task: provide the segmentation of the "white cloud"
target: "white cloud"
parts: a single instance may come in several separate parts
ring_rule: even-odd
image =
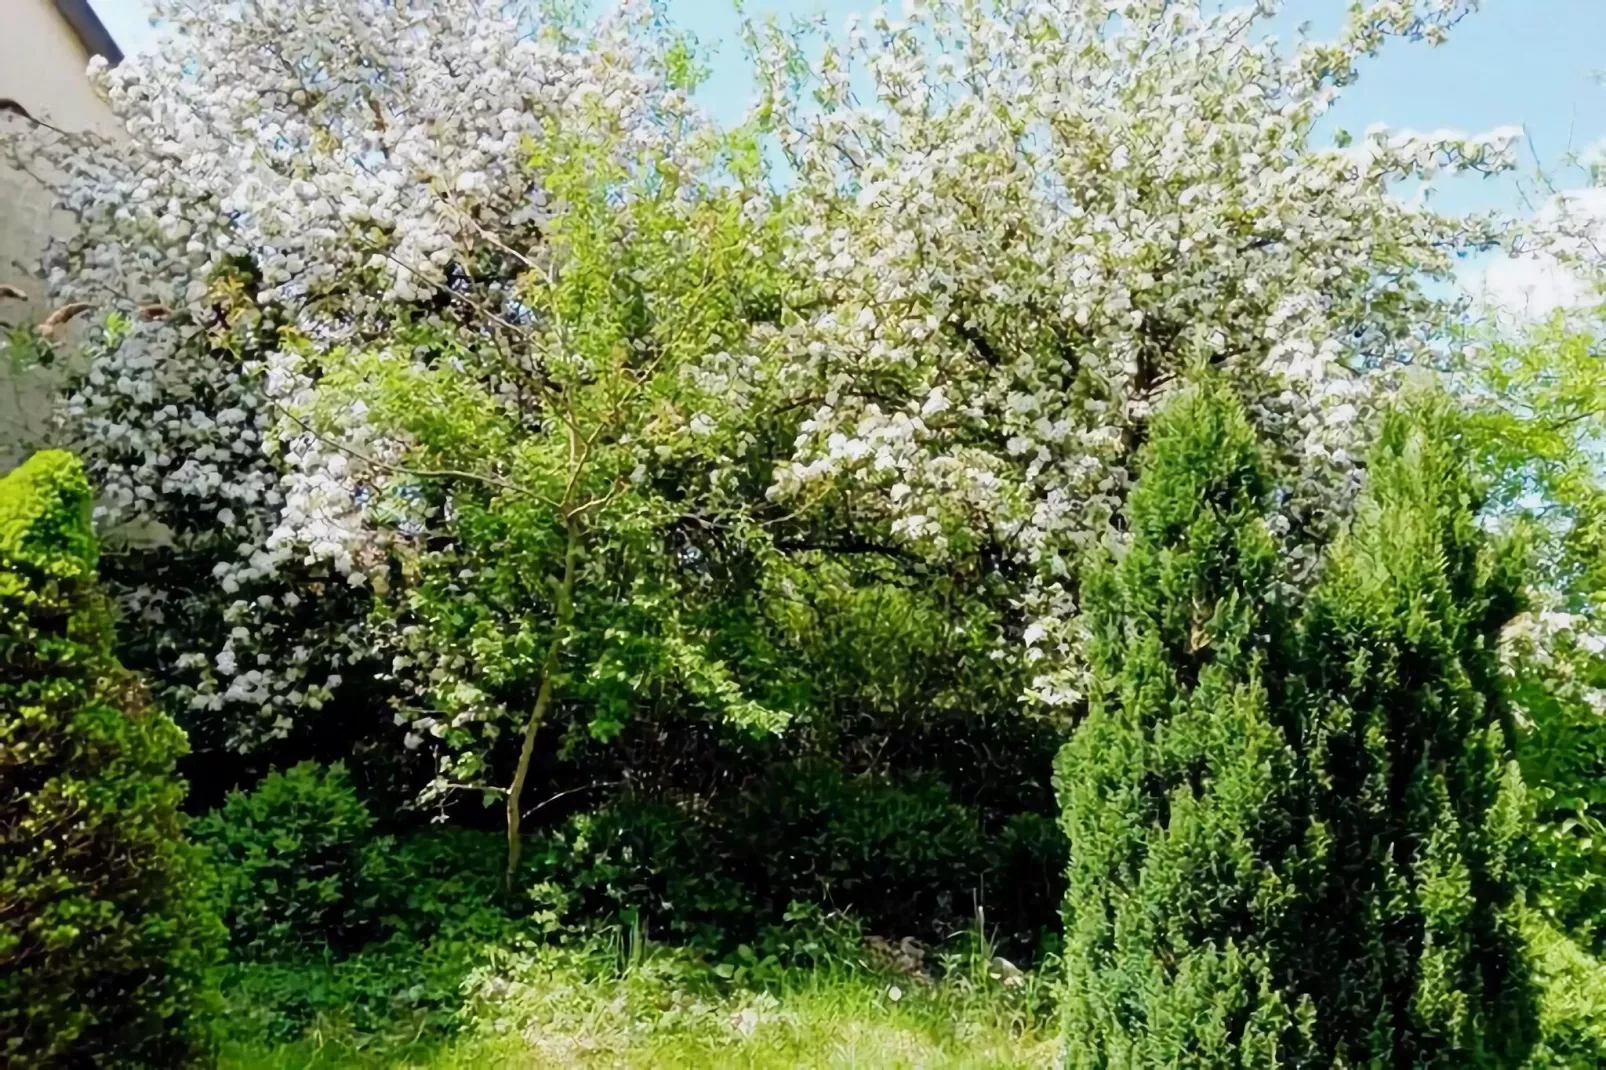
[[[1494,259],[1471,289],[1495,311],[1524,317],[1544,318],[1559,310],[1573,310],[1600,300],[1596,280],[1581,273],[1572,257],[1600,262],[1602,251],[1606,251],[1606,188],[1590,188],[1561,192],[1537,212],[1532,222],[1535,239],[1522,254]]]
[[[1542,254],[1527,254],[1519,257],[1504,257],[1491,264],[1483,275],[1480,296],[1489,305],[1501,311],[1541,320],[1561,309],[1571,310],[1582,306],[1589,294],[1589,287],[1577,273],[1550,256]]]

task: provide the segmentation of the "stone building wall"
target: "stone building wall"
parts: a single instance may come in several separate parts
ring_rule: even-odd
[[[91,55],[69,14],[81,18],[83,6],[51,0],[0,0],[0,122],[12,127],[27,122],[15,112],[19,108],[33,118],[65,131],[93,130],[115,137],[116,121],[85,75]],[[38,266],[50,238],[67,232],[72,220],[53,209],[51,200],[35,179],[0,158],[0,281],[28,293],[29,301],[0,300],[0,325],[39,320],[48,313]],[[0,472],[20,461],[22,452],[49,436],[49,391],[31,376],[18,376],[7,359],[0,359]]]

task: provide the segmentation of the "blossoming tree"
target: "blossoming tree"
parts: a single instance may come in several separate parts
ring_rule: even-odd
[[[97,145],[47,134],[20,148],[64,177],[58,191],[82,228],[52,259],[50,282],[59,303],[115,312],[63,409],[102,490],[101,524],[159,526],[158,546],[125,559],[124,606],[148,625],[144,662],[193,707],[218,714],[221,741],[243,746],[291,731],[296,712],[320,707],[343,682],[342,669],[375,653],[364,626],[370,573],[384,558],[360,500],[407,449],[398,432],[365,421],[361,403],[325,421],[335,440],[300,419],[317,381],[306,355],[398,346],[406,332],[467,333],[498,347],[530,331],[513,282],[542,257],[552,206],[529,149],[553,129],[592,131],[624,160],[653,160],[666,175],[698,148],[684,89],[672,85],[670,46],[637,4],[579,36],[554,23],[527,24],[463,3],[265,2],[217,12],[175,2],[155,5],[172,34],[164,46],[102,75],[110,101],[128,128],[127,142]],[[471,469],[442,479],[494,484],[500,459],[480,456]]]
[[[773,31],[755,37],[769,91],[761,106],[795,170],[793,268],[819,290],[812,312],[788,331],[789,371],[810,416],[774,491],[788,498],[822,485],[852,488],[857,516],[937,558],[980,553],[1018,568],[1026,622],[1020,653],[1033,668],[1032,697],[1049,707],[1070,708],[1080,699],[1075,570],[1084,549],[1108,536],[1153,404],[1190,365],[1220,366],[1301,477],[1277,524],[1288,554],[1313,562],[1305,535],[1325,531],[1353,496],[1352,425],[1371,409],[1378,373],[1423,360],[1452,311],[1426,284],[1448,275],[1457,254],[1497,237],[1496,220],[1452,218],[1395,195],[1399,180],[1450,170],[1502,168],[1515,131],[1478,136],[1396,134],[1380,128],[1325,146],[1314,129],[1363,62],[1393,35],[1439,41],[1470,5],[1446,0],[1357,4],[1340,39],[1283,50],[1264,31],[1275,1],[1219,14],[1214,4],[1143,0],[1062,0],[1052,3],[917,2],[854,24],[811,62],[805,42]]]

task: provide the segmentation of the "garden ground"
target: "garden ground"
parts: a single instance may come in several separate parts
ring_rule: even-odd
[[[286,1044],[236,1043],[226,1048],[221,1065],[229,1070],[302,1070],[314,1067],[594,1067],[599,1068],[830,1067],[923,1068],[1039,1067],[1052,1065],[1057,1051],[1039,977],[1029,974],[1003,976],[998,969],[935,981],[903,975],[826,969],[789,971],[763,988],[723,984],[716,975],[691,980],[671,956],[652,957],[602,978],[566,968],[543,968],[522,980],[480,986],[502,989],[493,999],[484,992],[473,1002],[472,1021],[453,1041],[429,1041],[397,1031],[359,1032],[333,1014],[320,1017],[301,1040]]]

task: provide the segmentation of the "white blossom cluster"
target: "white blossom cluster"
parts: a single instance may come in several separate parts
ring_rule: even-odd
[[[1531,675],[1543,678],[1547,700],[1577,704],[1606,716],[1606,691],[1592,685],[1591,680],[1598,679],[1602,656],[1606,656],[1606,635],[1597,619],[1552,608],[1542,607],[1517,615],[1501,632],[1499,648],[1502,669],[1511,677]],[[1519,701],[1515,706],[1519,719],[1526,716]]]
[[[810,79],[794,80],[805,46],[776,32],[757,42],[769,87],[762,104],[795,171],[793,268],[817,285],[817,301],[787,336],[791,389],[811,410],[772,494],[789,501],[826,485],[863,496],[856,515],[880,518],[894,537],[939,556],[990,543],[1031,569],[1024,657],[1036,668],[1035,697],[1052,707],[1078,699],[1075,561],[1109,534],[1152,408],[1190,369],[1215,366],[1237,382],[1298,485],[1281,525],[1297,558],[1301,531],[1330,522],[1354,496],[1354,427],[1371,412],[1377,374],[1427,357],[1450,310],[1424,293],[1423,276],[1447,277],[1458,253],[1499,239],[1495,220],[1450,218],[1396,196],[1397,182],[1449,170],[1506,168],[1517,132],[1414,135],[1374,129],[1353,144],[1319,145],[1313,129],[1366,54],[1395,34],[1437,41],[1468,4],[1398,0],[1358,7],[1339,41],[1280,49],[1261,26],[1280,3],[1226,13],[1198,0],[930,0],[851,22],[843,39],[827,38]]]
[[[50,183],[79,230],[52,251],[47,271],[52,298],[118,314],[91,350],[61,413],[100,488],[102,526],[158,533],[161,565],[126,580],[120,593],[128,609],[153,630],[152,658],[194,708],[219,712],[231,743],[242,747],[291,730],[297,710],[326,703],[352,662],[380,656],[356,597],[393,526],[370,515],[400,444],[379,439],[358,409],[326,414],[317,403],[317,351],[385,343],[409,320],[473,331],[514,314],[509,286],[464,287],[451,269],[497,256],[522,266],[541,256],[542,227],[556,210],[530,163],[532,145],[555,131],[599,130],[619,154],[677,161],[696,136],[685,91],[668,83],[651,3],[628,1],[581,34],[508,5],[484,0],[267,0],[219,5],[153,0],[167,39],[114,69],[91,66],[127,136],[111,142],[39,129],[0,146]]]
[[[145,287],[195,306],[204,302],[210,273],[231,258],[250,257],[261,278],[255,297],[262,305],[366,282],[363,293],[340,292],[341,304],[354,309],[427,295],[445,281],[445,267],[490,229],[539,224],[548,207],[524,164],[526,139],[541,137],[550,123],[611,120],[628,136],[662,139],[657,113],[686,104],[644,72],[632,30],[648,16],[644,4],[628,4],[583,44],[505,13],[505,5],[466,0],[432,3],[379,0],[262,0],[245,5],[196,5],[183,0],[156,0],[172,40],[100,75],[110,102],[129,134],[122,158],[67,161],[87,175],[68,189],[67,202],[92,229],[76,252],[85,262],[55,280],[64,294]],[[99,266],[116,269],[109,277],[94,277]]]
[[[1606,293],[1606,186],[1595,185],[1584,188],[1557,192],[1545,202],[1509,244],[1508,255],[1492,263],[1485,273],[1480,295],[1494,311],[1522,322],[1542,321],[1559,312],[1567,319],[1588,322],[1597,314]]]

